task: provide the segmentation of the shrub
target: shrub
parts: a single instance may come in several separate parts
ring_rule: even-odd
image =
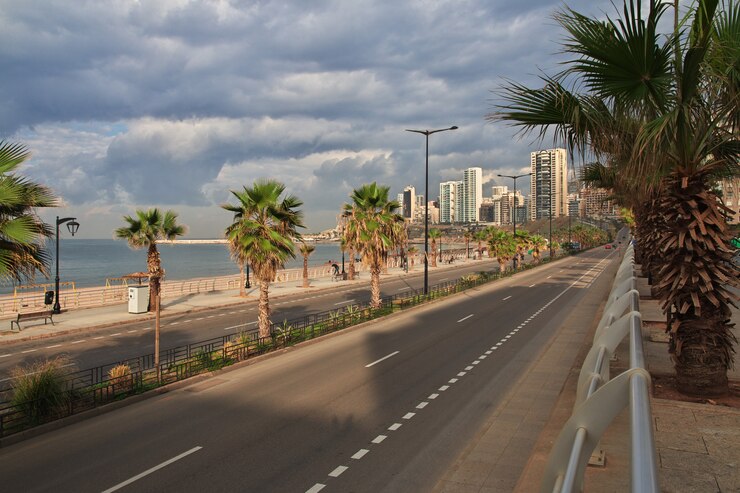
[[[71,399],[71,395],[64,368],[70,366],[67,358],[59,357],[54,359],[35,363],[26,367],[18,367],[12,370],[11,374],[13,379],[11,404],[20,412],[28,423],[33,425],[38,424],[64,413]]]
[[[133,387],[133,384],[131,368],[125,364],[120,364],[113,367],[108,371],[108,376],[115,394],[120,393],[126,393],[131,391]]]

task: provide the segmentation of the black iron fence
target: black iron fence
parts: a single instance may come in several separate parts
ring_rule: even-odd
[[[13,385],[0,390],[0,437],[8,436],[29,428],[88,410],[200,374],[216,370],[264,353],[299,343],[401,310],[453,294],[510,275],[515,271],[485,271],[433,285],[425,296],[420,289],[383,297],[379,307],[372,307],[367,301],[272,324],[269,337],[260,337],[258,328],[167,349],[161,352],[159,367],[154,365],[154,354],[147,354],[84,370],[74,371],[64,375],[58,393],[20,402],[15,398]],[[515,272],[532,268],[536,265],[525,264]]]

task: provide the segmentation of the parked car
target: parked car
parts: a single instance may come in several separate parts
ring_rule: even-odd
[[[605,244],[605,249],[611,249],[612,247],[612,245],[611,244],[607,244],[606,246]]]

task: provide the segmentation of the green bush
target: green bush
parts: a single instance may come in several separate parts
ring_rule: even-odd
[[[29,366],[15,368],[11,373],[13,379],[11,404],[22,414],[28,424],[35,425],[41,423],[64,413],[72,397],[66,377],[69,360],[65,358],[59,357],[54,359],[35,363]]]

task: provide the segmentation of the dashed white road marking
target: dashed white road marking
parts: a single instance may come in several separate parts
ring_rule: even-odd
[[[350,457],[353,459],[358,460],[363,458],[369,451],[368,449],[360,449],[352,456]]]
[[[204,317],[200,317],[193,320],[197,321],[200,321],[204,319]]]
[[[533,285],[527,286],[530,288],[535,286],[537,284],[531,284]]]
[[[415,413],[411,412],[407,412],[403,417],[403,419],[409,420],[409,419],[413,418],[414,415],[415,417]]]
[[[117,332],[119,333],[114,333],[110,335],[112,336],[117,336],[121,335],[121,332]]]
[[[549,279],[553,276],[549,275],[551,276],[547,276],[546,279]]]
[[[449,387],[448,385],[444,385],[442,386],[437,390],[441,391],[445,391],[450,388]]]
[[[472,317],[474,315],[472,314],[469,315],[457,321],[459,323],[464,321]]]
[[[356,300],[352,299],[351,300],[341,301],[343,302],[334,303],[335,306],[349,303],[352,303]]]
[[[432,400],[436,399],[439,395],[440,394],[435,393],[431,393],[427,398],[427,399]]]
[[[106,336],[99,336],[97,337],[92,338],[95,340],[103,339]]]
[[[367,368],[374,366],[374,365],[394,356],[400,352],[401,351],[396,351],[394,352],[389,354],[369,364],[365,365],[366,369]]]
[[[127,333],[133,333],[138,332],[138,329],[135,329],[127,331]]]
[[[492,353],[492,351],[490,350],[488,350],[484,353],[487,355],[493,354]]]
[[[348,468],[349,467],[340,465],[327,475],[331,477],[337,477],[339,476],[348,469]]]
[[[438,280],[441,282],[442,281],[445,281],[449,279],[450,278],[443,278]]]
[[[462,371],[457,374],[458,378],[459,377],[465,376],[467,372],[463,371]]]
[[[373,442],[371,443],[378,444],[384,441],[387,437],[386,435],[379,435],[371,441]]]
[[[425,401],[421,401],[416,407],[417,409],[421,409],[425,408],[428,404],[429,403]]]
[[[472,362],[472,365],[478,365],[480,362],[480,360],[476,360]]]
[[[505,301],[511,298],[512,298],[511,294],[510,296],[508,296],[502,299],[502,301]]]
[[[29,350],[21,351],[21,354],[24,354],[34,352],[38,350],[36,349],[31,349]]]
[[[388,426],[388,430],[393,431],[395,431],[399,429],[402,425],[401,423],[395,423],[389,427]]]
[[[142,478],[179,460],[203,448],[201,446],[197,446],[189,450],[160,464],[149,469],[129,479],[106,490],[102,493],[111,493],[120,489]]]
[[[47,346],[46,349],[51,349],[59,347],[61,347],[61,344],[54,344],[56,345]]]
[[[86,340],[82,339],[84,340],[79,340],[71,342],[71,344],[77,344],[86,342]]]
[[[469,365],[465,367],[465,370],[468,371],[472,370],[474,367],[471,365]]]
[[[325,484],[317,483],[316,484],[306,491],[306,493],[317,493],[327,486]]]
[[[448,381],[448,383],[449,383],[453,384],[457,382],[458,380],[457,378],[453,378]]]
[[[407,291],[411,289],[410,287],[405,287],[400,289],[396,292],[402,292]]]
[[[2,354],[4,355],[0,355],[0,358],[3,358],[12,356],[12,354]]]

